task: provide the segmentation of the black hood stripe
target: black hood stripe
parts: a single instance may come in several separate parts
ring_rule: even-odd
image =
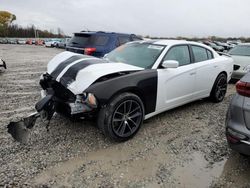
[[[65,67],[69,65],[75,61],[85,57],[86,56],[80,55],[76,55],[72,56],[59,64],[51,74],[52,77],[56,79],[61,72],[62,72]]]
[[[63,75],[60,79],[60,83],[64,86],[66,87],[74,81],[75,81],[76,77],[78,72],[90,65],[95,64],[101,63],[105,63],[107,62],[101,59],[85,59],[87,60],[83,60],[71,66]]]

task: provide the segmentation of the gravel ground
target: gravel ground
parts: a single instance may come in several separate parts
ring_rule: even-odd
[[[104,137],[96,127],[94,122],[89,121],[73,122],[57,114],[52,121],[48,133],[44,124],[38,119],[28,143],[24,145],[14,141],[6,131],[6,126],[10,120],[17,120],[33,112],[35,102],[39,100],[39,94],[40,88],[38,83],[40,75],[45,71],[47,62],[62,50],[33,46],[0,45],[0,56],[6,60],[8,69],[0,73],[0,172],[0,186],[12,187],[237,187],[250,187],[250,160],[228,149],[224,133],[225,114],[230,100],[235,91],[233,83],[229,85],[227,95],[223,103],[215,104],[207,100],[201,100],[161,114],[146,121],[141,129],[134,138],[124,143],[115,143]]]

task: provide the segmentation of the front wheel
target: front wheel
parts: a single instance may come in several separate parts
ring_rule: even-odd
[[[216,78],[216,79],[211,92],[210,94],[210,98],[212,101],[217,103],[222,101],[224,99],[227,89],[227,78],[226,74],[222,73]]]
[[[143,122],[144,118],[144,106],[140,98],[136,95],[132,93],[122,93],[116,97],[105,107],[101,109],[98,115],[98,126],[103,133],[107,136],[113,140],[118,142],[125,141],[133,137],[138,131]]]

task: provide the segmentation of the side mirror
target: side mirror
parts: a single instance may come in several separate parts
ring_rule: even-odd
[[[167,60],[162,63],[162,67],[167,68],[177,68],[179,66],[179,62],[175,60]]]

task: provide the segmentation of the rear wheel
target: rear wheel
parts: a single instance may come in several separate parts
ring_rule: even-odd
[[[212,101],[218,103],[216,102],[220,102],[224,99],[227,89],[227,78],[226,74],[222,73],[216,78],[216,79],[211,92],[210,94],[210,98]]]
[[[98,126],[103,133],[110,138],[115,141],[122,142],[120,141],[125,141],[133,137],[138,131],[144,119],[144,107],[142,102],[140,98],[136,95],[132,93],[122,93],[116,97],[104,108],[100,110],[98,117]]]

